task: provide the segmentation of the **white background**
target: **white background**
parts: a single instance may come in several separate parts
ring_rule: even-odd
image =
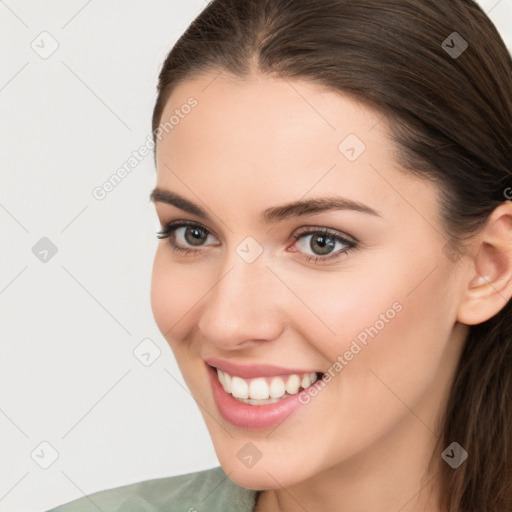
[[[168,50],[206,4],[203,0],[130,0],[122,3],[109,0],[0,1],[0,46],[2,69],[0,77],[1,155],[0,218],[2,246],[0,277],[1,335],[2,339],[0,425],[1,431],[0,512],[39,512],[93,492],[138,481],[205,469],[219,465],[198,408],[186,389],[171,352],[153,320],[150,304],[150,279],[158,225],[153,205],[147,200],[156,178],[152,154],[143,159],[123,181],[101,201],[94,198],[91,190],[103,184],[148,138],[158,72]],[[481,4],[501,32],[508,47],[512,49],[512,0],[481,0]],[[133,354],[134,347],[148,337],[162,354],[149,366],[144,366]],[[45,236],[57,247],[57,253],[44,264],[33,254],[32,247]],[[46,30],[58,44],[57,51],[44,60],[31,47],[31,43],[51,50],[50,36],[38,36]],[[48,442],[59,456],[46,470],[40,466],[51,462],[52,449],[39,443]]]

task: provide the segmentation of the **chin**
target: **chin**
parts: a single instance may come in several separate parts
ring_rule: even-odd
[[[228,454],[218,454],[219,461],[222,468],[232,481],[241,486],[249,489],[260,490],[279,489],[293,486],[307,479],[312,476],[310,468],[303,467],[301,471],[297,471],[297,464],[283,457],[274,457],[273,459],[264,461],[262,458],[251,467],[246,467],[238,458],[236,452]]]
[[[295,485],[301,481],[297,474],[293,475],[289,475],[289,468],[284,475],[276,469],[267,469],[266,467],[241,469],[239,466],[235,470],[230,466],[225,466],[221,464],[222,468],[232,481],[241,486],[249,489],[258,490],[265,490],[285,488]]]

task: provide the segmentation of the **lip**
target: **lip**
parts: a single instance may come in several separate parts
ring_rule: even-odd
[[[319,371],[314,369],[295,369],[285,368],[269,365],[258,365],[254,364],[246,365],[237,364],[232,362],[216,358],[209,358],[204,361],[210,366],[218,368],[232,376],[237,376],[246,379],[261,377],[269,377],[294,374],[319,373]]]
[[[262,429],[276,426],[292,415],[292,413],[303,405],[299,400],[299,396],[302,391],[287,398],[280,399],[278,402],[264,405],[252,405],[241,402],[225,391],[218,379],[216,368],[205,362],[206,367],[212,387],[214,399],[220,414],[223,418],[235,426],[250,429]],[[317,382],[309,387],[317,386]],[[265,367],[270,368],[276,369],[274,367]]]

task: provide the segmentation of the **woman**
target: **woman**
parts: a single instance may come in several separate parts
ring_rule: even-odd
[[[348,510],[474,512],[512,510],[512,329],[512,60],[495,27],[477,4],[469,0],[213,0],[193,22],[168,55],[161,70],[153,119],[157,186],[151,195],[162,227],[154,263],[151,296],[154,316],[204,417],[220,463],[219,468],[104,490],[53,510],[63,512],[88,510],[117,511],[344,511]]]

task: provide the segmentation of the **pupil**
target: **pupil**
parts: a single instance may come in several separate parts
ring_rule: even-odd
[[[188,243],[192,245],[201,245],[201,242],[205,242],[204,241],[207,237],[207,236],[203,230],[198,228],[192,227],[194,228],[188,228],[185,233],[185,237]],[[187,236],[191,233],[193,233],[191,237]]]
[[[320,236],[312,237],[310,245],[311,249],[315,252],[317,252],[314,246],[314,241],[317,240],[318,242],[316,245],[320,247],[318,254],[327,254],[334,248],[335,244],[332,239],[327,236],[323,235],[318,235]]]

